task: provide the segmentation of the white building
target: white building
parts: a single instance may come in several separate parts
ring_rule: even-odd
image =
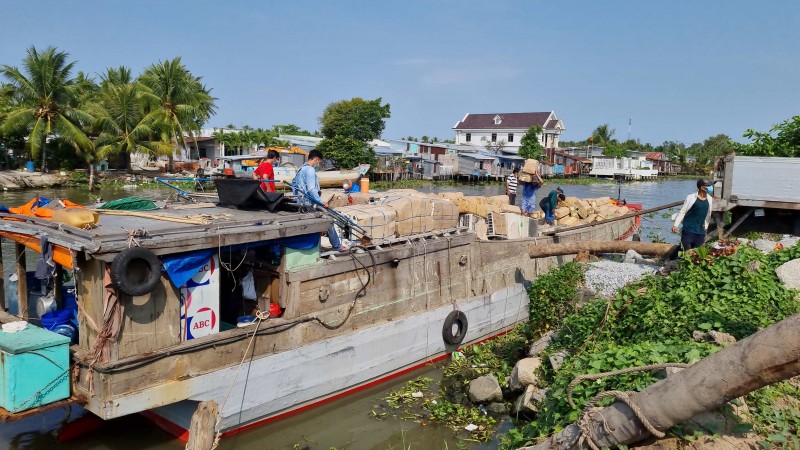
[[[467,113],[462,120],[454,125],[456,145],[472,145],[484,147],[488,144],[498,147],[502,146],[502,151],[506,153],[518,154],[520,145],[520,141],[531,126],[538,125],[542,127],[543,131],[539,137],[540,144],[545,148],[557,148],[560,134],[565,130],[563,123],[556,115],[554,111],[549,112],[509,113],[475,114]]]

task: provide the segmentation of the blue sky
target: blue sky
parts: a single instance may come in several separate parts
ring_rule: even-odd
[[[391,105],[392,116],[387,122],[384,138],[425,135],[452,138],[452,125],[466,113],[555,111],[566,124],[565,140],[584,139],[600,123],[609,123],[620,139],[628,138],[628,117],[632,117],[631,137],[656,144],[668,139],[691,143],[722,132],[738,140],[746,128],[763,130],[800,112],[800,2],[794,1],[483,1],[190,1],[29,1],[3,2],[4,25],[0,29],[0,64],[19,65],[28,46],[55,46],[70,53],[81,70],[95,74],[110,66],[127,65],[137,73],[153,62],[180,55],[193,73],[202,77],[218,99],[218,112],[208,126],[243,125],[265,127],[290,122],[312,130],[327,103],[357,96],[369,99],[381,97]]]

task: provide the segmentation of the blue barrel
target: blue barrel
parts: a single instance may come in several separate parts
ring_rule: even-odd
[[[78,329],[71,323],[56,325],[51,331],[64,336],[70,338],[72,346],[78,344],[79,338]]]
[[[42,327],[49,330],[53,331],[56,327],[60,325],[69,324],[72,318],[72,311],[68,309],[61,309],[46,313],[40,318]]]
[[[35,166],[33,161],[27,161],[25,165],[26,171],[30,173],[34,172],[35,170]]]
[[[71,322],[77,329],[78,323],[77,319],[78,315],[78,308],[76,296],[76,288],[73,286],[62,286],[62,308],[72,311],[72,315]]]

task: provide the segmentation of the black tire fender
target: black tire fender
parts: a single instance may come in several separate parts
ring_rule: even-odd
[[[115,256],[111,264],[110,276],[112,284],[118,291],[131,296],[138,296],[150,294],[160,282],[161,276],[161,264],[159,258],[150,250],[139,247],[134,247],[123,250]]]
[[[461,311],[456,310],[449,313],[444,322],[443,327],[443,339],[446,344],[454,345],[458,345],[462,343],[466,335],[468,327],[468,321],[466,315]],[[455,333],[454,331],[454,327],[456,327]]]

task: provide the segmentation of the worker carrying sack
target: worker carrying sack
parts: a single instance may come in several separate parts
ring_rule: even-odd
[[[534,183],[538,182],[538,179],[536,175],[538,172],[539,162],[534,159],[526,159],[522,169],[518,178],[519,182]]]

